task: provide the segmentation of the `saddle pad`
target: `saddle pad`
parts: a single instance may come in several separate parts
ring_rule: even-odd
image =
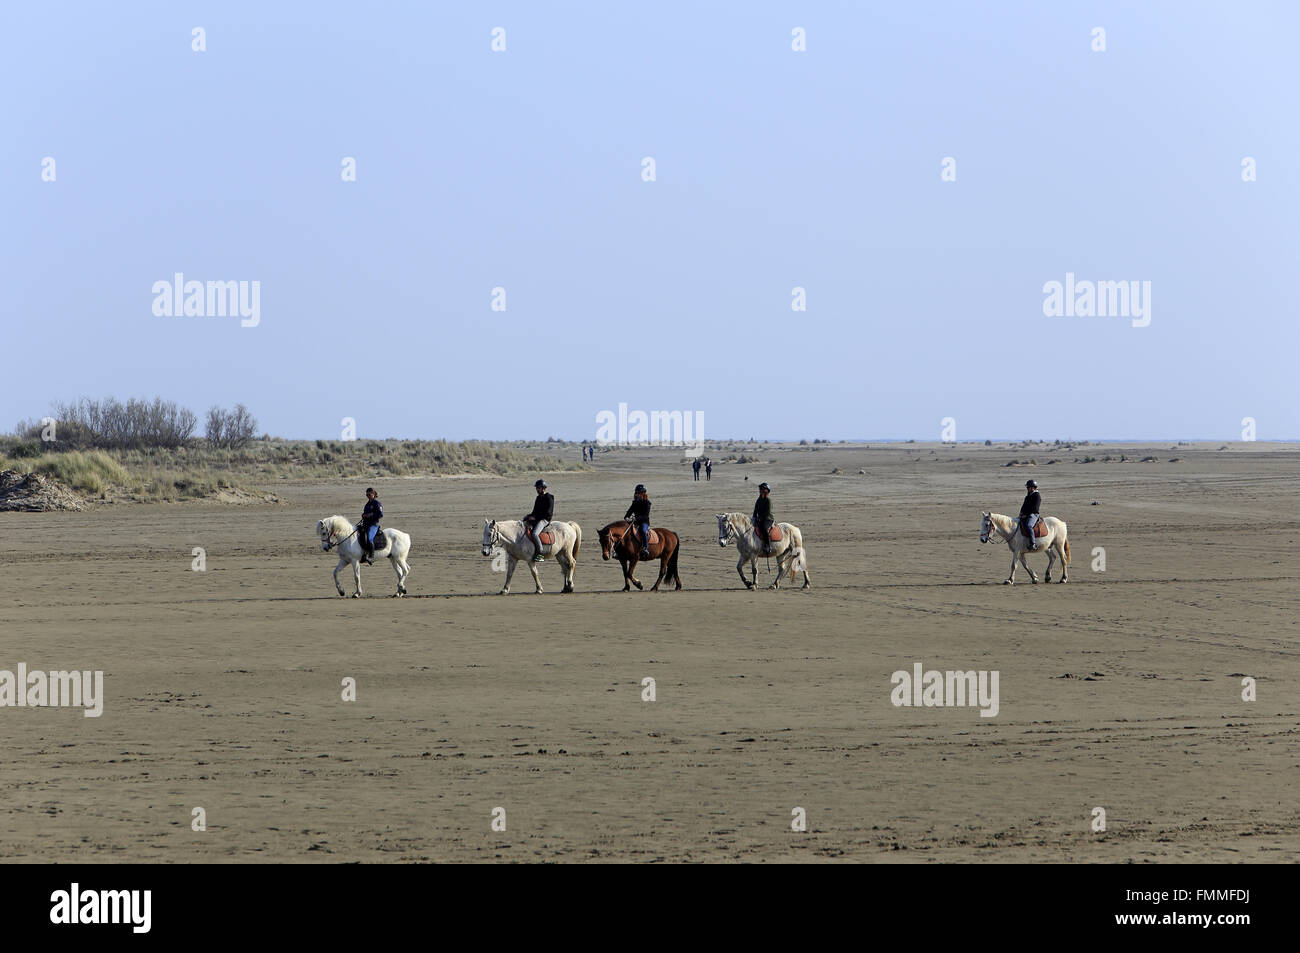
[[[1035,524],[1034,531],[1034,535],[1036,538],[1040,537],[1044,537],[1048,535],[1048,530],[1043,520],[1041,520]]]
[[[554,534],[548,529],[538,534],[538,538],[543,545],[552,545],[554,542]]]
[[[774,542],[776,541],[780,541],[784,538],[778,524],[774,524],[769,531],[769,540]]]

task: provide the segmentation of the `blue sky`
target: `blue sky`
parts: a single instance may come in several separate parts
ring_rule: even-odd
[[[272,435],[335,438],[346,415],[362,437],[590,437],[602,409],[702,411],[707,437],[938,439],[942,417],[955,417],[957,438],[1239,438],[1241,417],[1255,417],[1260,439],[1300,439],[1295,275],[1300,256],[1300,71],[1292,48],[1300,19],[1296,3],[871,3],[712,3],[8,4],[0,15],[0,268],[6,351],[0,430],[75,396],[166,396],[198,410],[244,401]],[[1123,317],[1044,317],[1044,282],[1077,279],[1151,281],[1151,325],[1139,328]],[[261,319],[155,316],[152,285],[178,272],[188,279],[261,282]],[[341,181],[342,157],[356,157],[357,181]],[[807,288],[807,311],[791,311],[793,287]],[[1256,159],[1258,181],[1242,182],[1244,156]],[[956,159],[957,181],[941,182],[941,161]],[[506,312],[491,310],[493,287],[506,288]],[[642,157],[655,158],[657,181],[642,181]],[[791,51],[793,28],[806,30],[807,52]],[[506,52],[492,52],[492,28],[505,28]],[[206,52],[191,50],[193,27],[205,29]],[[56,181],[42,181],[43,158],[55,158]],[[1096,26],[1105,28],[1106,51],[1091,50]]]

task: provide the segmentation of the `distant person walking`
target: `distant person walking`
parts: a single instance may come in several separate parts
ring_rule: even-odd
[[[712,462],[710,458],[706,458],[705,463],[706,481],[711,481],[712,466]]]
[[[692,463],[693,475],[694,481],[700,481],[701,460],[697,456]]]

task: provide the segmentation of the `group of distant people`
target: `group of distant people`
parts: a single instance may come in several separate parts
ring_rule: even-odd
[[[586,445],[582,445],[583,462],[593,462],[594,460],[596,449],[594,446]]]
[[[692,463],[693,474],[695,481],[699,481],[701,469],[703,469],[706,475],[706,480],[711,481],[711,476],[713,464],[710,458],[704,457],[696,457]]]

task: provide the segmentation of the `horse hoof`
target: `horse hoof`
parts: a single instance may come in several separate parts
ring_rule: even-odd
[[[1013,585],[1013,581],[1009,579],[1003,581],[1003,585]]]
[[[1036,585],[1040,581],[1036,578],[1031,578],[1031,583]]]
[[[1061,578],[1063,579],[1058,580],[1058,584],[1065,584],[1068,580],[1065,578]]]
[[[352,598],[360,598],[360,594],[359,592],[352,594]]]

